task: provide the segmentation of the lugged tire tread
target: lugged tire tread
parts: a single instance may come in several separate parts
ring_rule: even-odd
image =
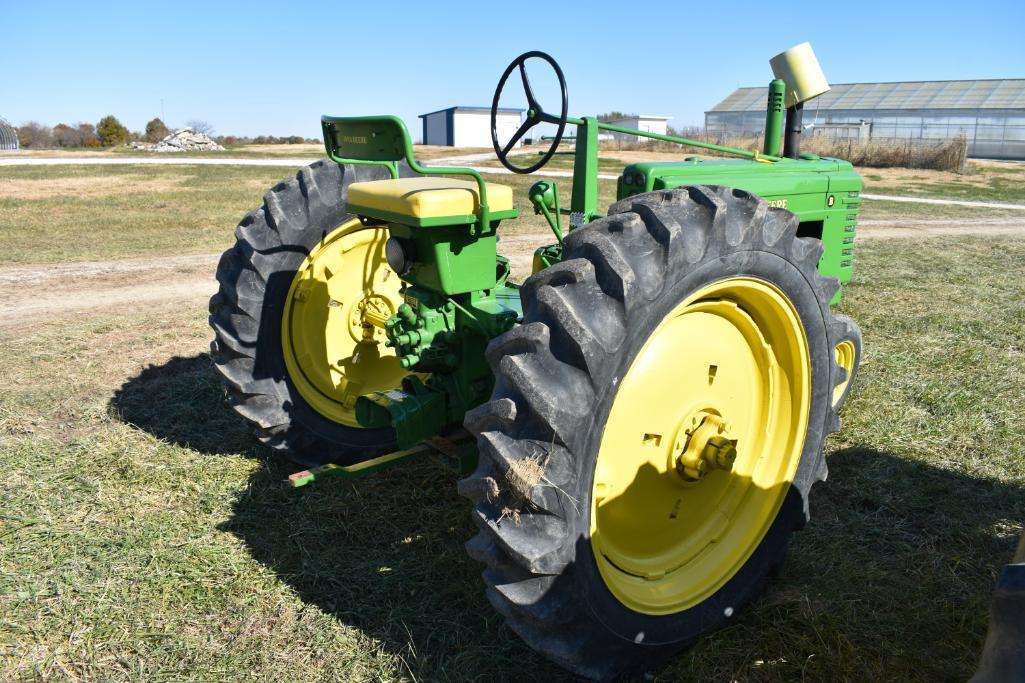
[[[219,288],[209,301],[209,322],[216,336],[211,345],[212,366],[222,377],[229,406],[250,423],[257,438],[266,446],[308,466],[335,461],[347,461],[392,448],[394,440],[367,434],[350,437],[344,426],[319,424],[298,415],[295,407],[300,400],[281,371],[270,372],[258,356],[258,348],[270,325],[280,324],[276,319],[265,320],[265,315],[280,315],[280,303],[265,301],[270,278],[289,276],[303,257],[333,229],[354,217],[346,212],[347,186],[354,181],[383,178],[387,173],[382,167],[341,166],[325,158],[299,170],[294,177],[275,184],[264,196],[262,205],[246,214],[235,229],[236,243],[222,254],[215,273]]]
[[[492,400],[468,414],[465,424],[480,443],[480,464],[460,488],[475,504],[473,517],[481,531],[466,545],[470,556],[486,565],[484,577],[488,599],[506,618],[508,625],[532,647],[579,675],[602,680],[658,662],[681,645],[635,644],[611,633],[578,598],[572,573],[558,573],[576,559],[574,530],[590,501],[568,460],[575,457],[567,445],[590,411],[593,391],[611,381],[605,358],[618,352],[636,311],[660,294],[667,277],[737,250],[758,249],[782,256],[800,269],[826,312],[828,342],[832,343],[848,325],[831,320],[827,305],[839,285],[816,271],[823,245],[817,240],[796,237],[798,221],[792,213],[771,207],[752,193],[728,188],[697,186],[630,197],[610,206],[609,216],[568,234],[561,263],[533,275],[523,284],[524,325],[490,342],[487,356],[497,378]],[[509,461],[523,457],[516,444],[547,442],[563,450],[569,480],[559,483],[561,509],[538,506],[510,469]],[[825,432],[839,428],[835,410],[827,409]],[[766,575],[779,571],[783,550],[769,562]],[[843,380],[833,361],[830,374],[830,387]],[[585,383],[588,390],[565,387],[566,378]],[[795,482],[806,501],[811,482]],[[479,496],[482,489],[498,493],[498,500]],[[802,525],[805,517],[795,514],[795,528]],[[826,460],[819,454],[823,473]]]

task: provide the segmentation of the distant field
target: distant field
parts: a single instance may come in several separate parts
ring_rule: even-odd
[[[962,174],[940,171],[909,169],[859,169],[865,180],[865,191],[886,194],[1014,203],[1025,205],[1025,163],[982,162],[970,160]]]
[[[257,206],[264,192],[289,172],[281,168],[222,166],[38,166],[0,167],[0,263],[16,263],[103,259],[162,254],[200,253],[228,248],[234,227],[247,210]]]
[[[0,166],[0,263],[26,263],[200,253],[224,250],[234,242],[233,229],[246,212],[260,205],[264,191],[293,172],[283,167],[117,165],[113,166],[72,166]],[[514,186],[515,204],[523,219],[505,224],[504,233],[530,231],[546,225],[542,217],[535,216],[526,191],[537,178],[507,175],[488,179]],[[615,181],[601,181],[601,197],[606,206],[614,200]],[[560,184],[564,196],[568,196],[569,184]]]
[[[108,149],[71,148],[31,150],[0,151],[0,158],[39,157],[65,157],[80,158],[116,156],[121,157],[154,158],[272,158],[276,157],[317,159],[326,155],[324,144],[303,144],[258,145],[254,144],[229,146],[223,151],[202,151],[157,153],[121,147]],[[456,148],[441,146],[415,145],[416,157],[422,159],[432,159],[460,154],[471,154],[491,151],[491,148]]]
[[[222,250],[231,245],[233,228],[246,212],[260,204],[263,193],[277,181],[292,174],[284,167],[194,166],[18,166],[0,167],[0,264],[105,259],[138,256],[202,253]],[[866,192],[981,199],[1025,203],[1025,177],[1016,169],[997,171],[982,165],[975,172],[963,175],[926,171],[869,170],[866,174]],[[865,201],[861,214],[863,220],[975,219],[1014,216],[1023,212],[872,201]],[[513,186],[515,202],[521,218],[503,225],[503,235],[534,231],[547,225],[526,198],[528,187],[544,173],[537,176],[493,175],[487,180]],[[607,206],[615,199],[615,180],[600,181],[600,206]],[[572,179],[555,177],[563,203],[568,203]],[[607,159],[606,166],[622,162]],[[567,157],[559,157],[558,168]]]

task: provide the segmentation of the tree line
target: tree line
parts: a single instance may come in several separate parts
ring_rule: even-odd
[[[73,125],[61,123],[51,127],[31,121],[16,128],[20,147],[26,149],[81,148],[92,148],[115,147],[137,141],[151,143],[157,143],[172,132],[158,116],[146,123],[144,131],[131,131],[112,115],[107,115],[95,124],[80,122]],[[319,143],[320,139],[310,139],[299,136],[276,137],[263,135],[254,137],[229,135],[213,136],[214,130],[210,124],[201,120],[187,121],[186,126],[196,132],[206,134],[222,145],[261,144],[280,144]]]

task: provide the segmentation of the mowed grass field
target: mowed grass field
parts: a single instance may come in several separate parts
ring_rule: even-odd
[[[81,166],[17,166],[0,168],[0,264],[61,262],[132,257],[206,253],[226,249],[233,241],[233,227],[246,211],[259,205],[264,191],[292,172],[286,167],[206,166]],[[972,166],[973,172],[962,175],[941,172],[870,169],[865,171],[866,191],[957,199],[979,195],[984,200],[1025,203],[1025,165],[1002,165],[994,172],[989,165]],[[876,201],[865,201],[860,220],[972,219],[1022,216],[1025,212],[1007,210]],[[543,217],[535,216],[526,191],[538,176],[496,175],[487,180],[512,186],[520,218],[502,225],[502,235],[547,230]],[[615,180],[600,180],[600,206],[606,206],[615,200]],[[572,179],[555,177],[563,203],[568,203]],[[621,168],[623,161],[609,158],[602,163]],[[554,157],[569,168],[566,157]],[[638,152],[621,152],[628,157]]]
[[[58,680],[568,680],[567,676],[520,643],[485,601],[479,567],[461,547],[474,532],[467,502],[455,494],[455,473],[428,459],[354,482],[328,481],[294,492],[283,481],[296,467],[262,449],[227,407],[206,353],[210,335],[202,303],[103,311],[0,330],[0,678]],[[865,362],[843,415],[844,429],[827,443],[830,478],[812,491],[812,522],[796,536],[783,572],[735,623],[677,656],[654,680],[964,681],[977,665],[997,572],[1009,559],[1025,518],[1025,268],[1025,243],[1018,236],[859,241],[856,274],[839,309],[859,321],[865,336]],[[277,168],[129,167],[0,168],[0,265],[216,251],[230,245],[233,225],[286,170]],[[1008,216],[963,208],[866,203],[863,218]],[[503,178],[521,197],[532,178]]]
[[[204,253],[224,250],[233,243],[233,228],[244,214],[260,204],[263,193],[281,179],[295,173],[286,167],[208,166],[150,166],[138,165],[96,166],[0,166],[0,265],[15,263],[40,263]],[[538,179],[532,176],[489,176],[489,182],[499,182],[513,186],[515,203],[522,219],[502,225],[503,234],[536,231],[547,226],[542,216],[535,216],[526,191]],[[615,181],[603,180],[600,184],[600,202],[606,206],[615,200]],[[569,197],[569,179],[559,179],[561,196]]]

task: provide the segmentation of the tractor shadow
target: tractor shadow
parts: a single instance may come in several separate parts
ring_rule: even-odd
[[[115,392],[108,404],[108,411],[113,417],[169,443],[210,455],[242,453],[250,457],[260,457],[264,450],[255,440],[250,429],[226,404],[220,379],[213,370],[210,355],[204,353],[189,357],[176,356],[162,365],[150,365]]]
[[[830,479],[814,487],[811,498],[812,521],[794,540],[782,573],[733,624],[670,660],[655,680],[797,679],[828,680],[831,665],[848,667],[853,659],[871,669],[891,663],[943,678],[968,678],[981,650],[996,574],[1011,557],[1025,512],[1025,491],[1020,487],[969,475],[862,446],[829,450]],[[239,418],[223,404],[219,383],[205,354],[149,368],[116,392],[110,407],[121,419],[164,440],[210,455],[239,454],[263,460],[234,501],[231,518],[219,527],[239,538],[253,558],[268,568],[304,601],[365,635],[382,654],[400,660],[415,680],[575,680],[524,645],[485,599],[479,565],[467,556],[462,544],[477,531],[469,518],[467,501],[455,493],[456,474],[438,461],[413,462],[354,481],[326,480],[295,491],[285,485],[286,476],[300,468],[260,447]],[[754,659],[775,659],[771,672]]]
[[[463,545],[476,531],[469,515],[468,502],[456,494],[457,473],[439,461],[414,462],[354,481],[327,479],[296,491],[287,486],[288,475],[302,468],[258,444],[247,425],[224,403],[224,391],[207,353],[175,358],[162,365],[148,367],[117,390],[107,406],[113,417],[164,441],[214,457],[241,455],[263,461],[236,498],[231,519],[219,527],[240,539],[254,559],[269,568],[304,601],[363,633],[383,655],[398,658],[414,680],[577,680],[532,651],[510,631],[485,598],[480,565],[467,556]]]

